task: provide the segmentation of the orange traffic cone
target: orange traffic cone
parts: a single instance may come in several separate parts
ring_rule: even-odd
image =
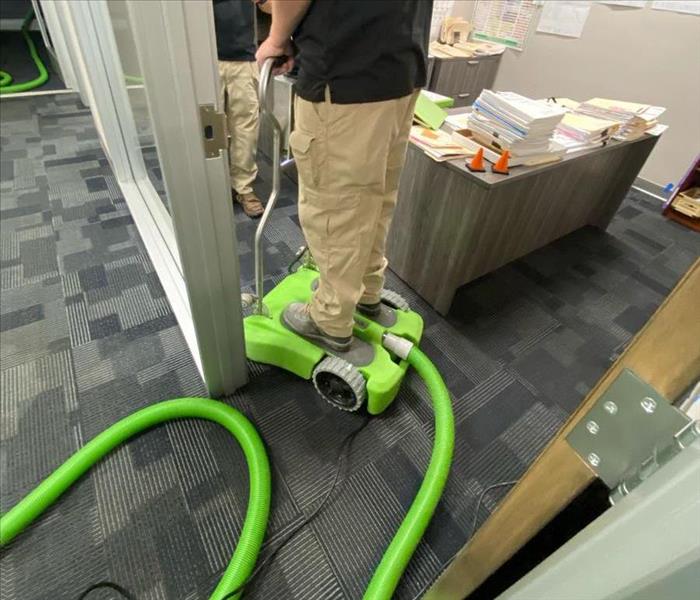
[[[485,172],[484,161],[483,157],[484,155],[484,150],[480,147],[474,156],[470,161],[466,163],[466,167],[472,172]]]
[[[495,164],[491,166],[492,172],[505,175],[509,175],[508,160],[510,155],[508,150],[504,150],[503,152]]]

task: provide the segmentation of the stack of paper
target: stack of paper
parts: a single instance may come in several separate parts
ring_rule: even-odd
[[[505,51],[505,46],[501,44],[486,42],[460,42],[450,45],[436,41],[432,41],[429,46],[429,52],[430,56],[440,58],[468,58],[501,54]]]
[[[619,128],[613,136],[617,140],[632,140],[640,137],[648,130],[652,129],[658,123],[657,118],[665,111],[664,107],[600,98],[594,98],[580,104],[576,110],[582,114],[619,123]]]
[[[539,162],[545,162],[549,159],[559,159],[564,153],[564,149],[551,140],[554,131],[566,112],[563,108],[528,98],[512,92],[495,92],[484,89],[473,105],[473,110],[468,119],[468,127],[475,141],[498,152],[506,150],[510,152],[512,165]]]
[[[423,150],[429,156],[438,162],[471,156],[473,152],[452,140],[451,135],[444,131],[431,129],[418,126],[412,126],[410,136],[410,141]]]
[[[617,121],[598,118],[576,112],[568,112],[557,126],[552,140],[564,148],[567,153],[594,148],[607,144],[611,136],[615,135],[621,125]]]

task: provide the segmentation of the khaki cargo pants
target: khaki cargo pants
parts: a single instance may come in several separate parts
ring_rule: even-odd
[[[387,261],[384,255],[387,236],[397,198],[398,182],[404,162],[417,93],[394,100],[356,104],[332,104],[327,88],[325,102],[312,103],[298,97],[295,101],[295,128],[290,137],[290,143],[297,165],[299,176],[299,216],[306,240],[320,271],[320,283],[311,302],[311,317],[326,334],[342,337],[351,335],[356,303],[377,303],[380,299]]]
[[[256,61],[218,61],[220,80],[219,105],[225,108],[228,130],[230,137],[229,153],[231,185],[238,194],[247,194],[253,192],[252,184],[257,176],[256,156],[258,132],[258,104],[257,89],[259,74]]]

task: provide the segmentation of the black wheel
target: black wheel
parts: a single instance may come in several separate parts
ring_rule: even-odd
[[[406,311],[410,311],[410,306],[407,300],[402,296],[396,292],[392,290],[384,288],[381,293],[381,302],[397,310]]]
[[[365,399],[365,381],[359,370],[350,363],[342,359],[329,356],[322,360],[314,370],[312,377],[315,388],[321,397],[340,410],[355,411],[361,407]]]

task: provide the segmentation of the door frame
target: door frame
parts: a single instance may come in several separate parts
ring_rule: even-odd
[[[125,0],[139,55],[158,153],[168,195],[170,214],[166,211],[146,172],[106,0],[66,3],[85,68],[89,100],[101,141],[138,230],[190,350],[211,396],[229,394],[248,381],[243,333],[238,256],[226,149],[211,158],[206,157],[198,105],[209,104],[218,110],[218,75],[211,3],[186,0]]]

